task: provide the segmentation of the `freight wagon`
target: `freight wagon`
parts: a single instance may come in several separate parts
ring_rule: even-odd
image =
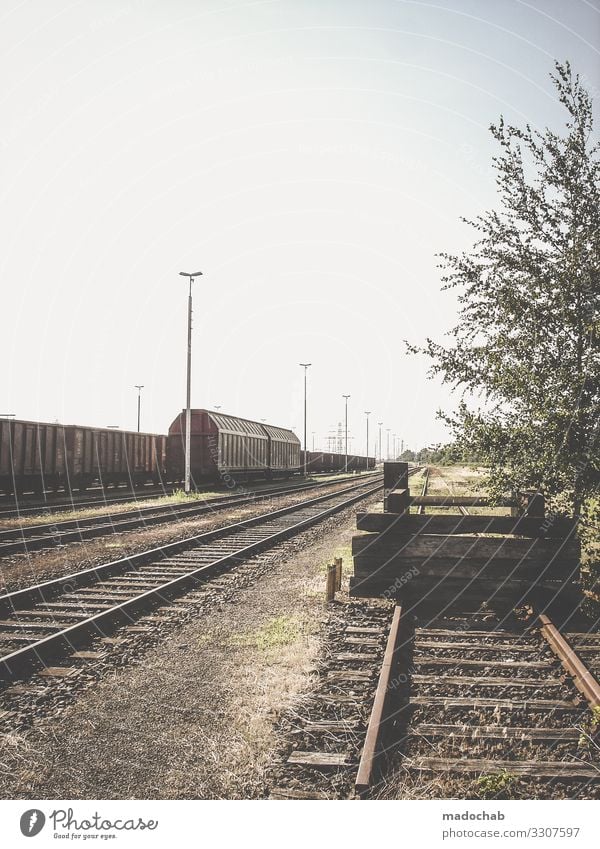
[[[329,472],[344,471],[346,458],[344,454],[339,454],[327,452],[307,452],[307,468],[308,472]],[[376,464],[374,457],[367,457],[348,454],[348,471],[360,471],[374,469]],[[304,462],[304,450],[301,453],[301,461],[302,467]]]
[[[228,485],[233,481],[264,478],[287,477],[300,471],[300,440],[291,430],[202,409],[191,410],[190,451],[191,479],[196,484],[209,480],[220,481]],[[181,482],[184,478],[185,438],[185,411],[181,412],[170,426],[167,447],[167,476],[170,482]]]
[[[95,482],[104,487],[125,483],[134,486],[149,482],[158,483],[163,480],[166,457],[166,436],[69,425],[0,419],[0,489],[7,494],[33,492],[39,495],[48,490],[58,490],[61,486],[67,491],[78,489],[82,491]]]

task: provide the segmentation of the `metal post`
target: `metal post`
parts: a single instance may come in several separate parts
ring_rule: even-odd
[[[387,434],[387,449],[386,454],[388,462],[390,459],[390,428],[386,428]]]
[[[348,400],[351,395],[342,395],[345,399],[345,463],[344,468],[346,474],[348,471]]]
[[[379,430],[379,461],[381,464],[382,460],[382,443],[381,438],[382,436],[381,429],[383,422],[378,422]]]
[[[201,276],[203,272],[192,273],[180,272],[180,276],[189,277],[188,318],[187,351],[187,379],[186,402],[185,446],[185,477],[184,488],[186,493],[191,492],[191,360],[192,338],[192,285],[193,281],[196,276]]]
[[[303,474],[305,478],[307,475],[307,370],[311,365],[311,363],[301,363],[300,366],[304,368],[304,453]]]
[[[135,385],[135,387],[138,391],[137,406],[137,432],[140,433],[140,422],[141,400],[141,390],[145,387],[142,385]]]
[[[367,466],[368,468],[369,445],[369,416],[372,411],[365,411],[366,419],[366,450]]]

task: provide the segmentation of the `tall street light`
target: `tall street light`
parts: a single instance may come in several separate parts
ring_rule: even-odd
[[[135,385],[134,388],[138,389],[137,406],[137,432],[140,433],[140,421],[141,399],[141,391],[144,387],[144,385]]]
[[[341,396],[345,399],[345,468],[345,473],[349,472],[348,471],[348,400],[351,396],[349,394]]]
[[[381,430],[383,423],[381,420],[379,423],[378,421],[379,433],[379,461],[381,464],[382,460],[382,444],[381,439],[382,435]]]
[[[386,454],[388,462],[390,459],[390,428],[386,428],[387,434],[387,449]]]
[[[313,364],[309,363],[300,363],[299,365],[304,368],[304,445],[303,472],[305,478],[307,475],[307,369]]]
[[[187,355],[187,381],[186,404],[185,447],[185,479],[184,488],[186,493],[189,493],[191,488],[191,459],[190,455],[191,441],[191,356],[192,334],[192,284],[195,277],[202,276],[202,271],[193,273],[180,272],[180,276],[188,277],[189,281],[188,312]]]
[[[366,449],[367,465],[368,467],[369,445],[369,417],[372,411],[365,411],[366,419]]]

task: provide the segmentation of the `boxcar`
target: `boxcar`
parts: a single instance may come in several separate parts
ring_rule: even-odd
[[[66,429],[63,425],[8,419],[0,419],[0,487],[6,494],[33,491],[40,493],[46,488],[58,488],[67,475],[67,462]]]
[[[300,441],[290,430],[207,410],[191,410],[190,455],[191,477],[195,484],[208,480],[220,481],[228,485],[234,485],[234,481],[285,476],[298,472],[300,467]],[[175,482],[184,480],[185,434],[185,411],[181,412],[170,426],[167,447],[167,473],[169,480]]]
[[[95,481],[105,487],[125,483],[140,485],[149,482],[157,484],[163,480],[166,461],[166,436],[109,429],[103,429],[75,426],[67,426],[67,454],[69,461],[69,483],[72,488],[84,489]]]
[[[346,458],[344,454],[340,454],[328,452],[307,452],[307,470],[314,473],[321,472],[343,472],[345,468],[345,464]],[[373,469],[375,465],[375,458],[358,456],[348,454],[348,471]],[[303,465],[304,452],[301,452],[301,465]]]
[[[83,489],[96,482],[102,485],[157,483],[163,479],[166,459],[166,436],[49,423],[0,419],[0,489],[8,494],[30,492],[41,494],[46,490],[71,489]]]

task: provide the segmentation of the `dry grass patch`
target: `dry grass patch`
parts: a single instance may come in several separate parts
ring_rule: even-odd
[[[240,635],[234,635],[230,641],[232,645],[256,648],[264,651],[293,643],[299,638],[301,631],[296,619],[286,616],[278,616],[268,621],[256,631]]]

